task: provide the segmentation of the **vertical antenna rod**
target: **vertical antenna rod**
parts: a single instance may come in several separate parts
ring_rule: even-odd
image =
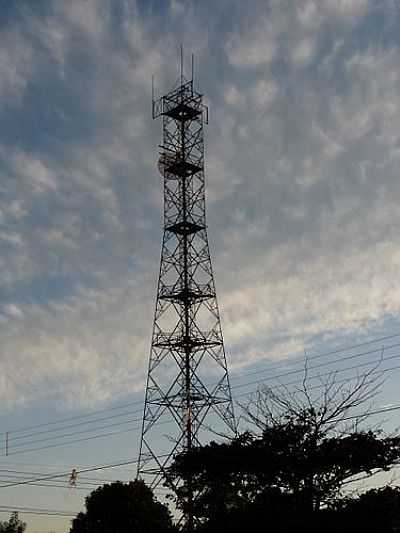
[[[181,87],[183,84],[183,44],[181,44],[180,51],[180,81]]]

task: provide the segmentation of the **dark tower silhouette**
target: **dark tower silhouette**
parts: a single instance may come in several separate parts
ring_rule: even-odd
[[[203,125],[208,122],[208,109],[203,105],[202,95],[194,90],[193,73],[189,81],[183,76],[181,59],[181,76],[175,89],[158,99],[153,98],[152,109],[153,119],[162,117],[163,141],[160,150],[159,167],[164,183],[164,230],[156,306],[147,381],[138,467],[138,475],[155,488],[162,481],[168,481],[168,467],[174,455],[206,442],[214,431],[231,434],[236,432],[236,427],[227,367],[206,229]]]

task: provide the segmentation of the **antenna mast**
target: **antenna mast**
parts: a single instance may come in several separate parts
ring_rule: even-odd
[[[158,165],[163,177],[164,195],[164,229],[155,313],[148,371],[138,467],[138,474],[154,488],[162,482],[169,483],[174,488],[168,478],[168,468],[175,455],[205,443],[213,438],[213,431],[236,434],[236,425],[208,242],[205,207],[204,146],[203,126],[208,120],[208,110],[203,104],[202,95],[194,90],[193,78],[186,80],[183,73],[183,47],[181,47],[180,86],[153,102],[153,118],[162,117],[163,137]],[[188,529],[193,527],[193,515],[191,511],[194,495],[188,486],[188,512],[185,518]]]

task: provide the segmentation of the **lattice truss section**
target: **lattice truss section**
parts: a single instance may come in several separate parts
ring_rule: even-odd
[[[157,297],[147,383],[138,470],[138,474],[154,487],[163,481],[168,481],[168,467],[175,454],[199,445],[212,437],[212,431],[235,434],[236,428],[225,353],[206,230],[203,125],[208,120],[208,113],[202,102],[202,96],[193,90],[193,81],[183,80],[177,88],[153,103],[153,119],[162,116],[163,134],[159,164],[164,180],[164,229]]]

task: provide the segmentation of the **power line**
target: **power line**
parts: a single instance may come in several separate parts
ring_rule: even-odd
[[[99,413],[112,411],[122,409],[133,405],[137,405],[144,402],[137,400],[139,401],[130,402],[126,404],[121,405],[103,409],[95,411],[91,413],[64,418],[34,425],[16,429],[0,433],[6,436],[6,433],[10,433],[8,434],[23,432],[33,429],[52,425],[61,424],[69,421],[87,418]],[[86,421],[82,423],[91,423]],[[121,415],[116,415],[114,416],[123,416]],[[129,413],[132,414],[132,412]]]
[[[16,511],[21,512],[27,514],[37,514],[53,516],[74,517],[79,513],[75,512],[67,511],[60,510],[46,509],[27,507],[18,507],[14,506],[0,505],[0,512],[12,512]]]
[[[312,356],[307,356],[307,360],[311,361],[340,353],[348,352],[357,348],[373,344],[394,338],[399,337],[400,333],[387,336],[381,338],[353,345],[345,348],[322,353]],[[301,356],[292,359],[290,358],[286,358],[272,365],[268,368],[249,372],[242,373],[240,377],[245,376],[255,375],[279,368],[283,368],[292,363],[303,363],[305,356],[302,353],[303,361],[299,360]],[[400,346],[400,343],[396,343],[388,346],[381,346],[371,351],[362,352],[360,355],[366,355],[382,351],[382,347],[386,350]],[[231,380],[235,379],[239,379],[239,376],[232,376]],[[340,361],[342,359],[336,359],[336,361]]]
[[[50,474],[49,472],[24,471],[7,469],[0,469],[0,475],[12,477],[19,477],[23,476],[30,475],[40,476]],[[114,482],[120,480],[113,479],[97,478],[84,476],[80,476],[79,479],[84,480],[90,482],[95,482],[99,481],[106,482]]]
[[[4,435],[9,434],[10,441],[21,437],[10,437],[11,434],[17,433],[21,433],[38,428],[62,424],[69,421],[78,420],[89,418],[101,413],[109,412],[122,409],[136,405],[143,404],[142,400],[136,400],[125,404],[94,411],[90,413],[73,416],[52,421],[7,431],[1,433]],[[360,347],[369,345],[395,338],[400,336],[400,333],[396,333],[349,346],[308,357],[308,360],[313,360],[353,350]],[[266,362],[261,366],[268,365],[268,368],[243,373],[239,376],[232,376],[230,381],[240,379],[244,376],[257,375],[272,370],[285,367],[289,363],[297,363],[300,356],[292,359],[286,359],[277,363]],[[80,422],[62,428],[58,428],[44,432],[60,431],[75,426],[103,421],[109,418],[123,416],[142,412],[142,408],[137,410],[92,420]],[[380,351],[383,348],[376,348],[378,349],[362,353],[366,355]],[[400,343],[385,347],[389,349],[400,345]],[[355,356],[361,356],[361,354],[355,354]],[[335,361],[340,361],[340,358]]]
[[[71,487],[70,485],[66,485],[46,483],[39,483],[33,482],[28,484],[31,486],[35,486],[39,487],[52,488],[66,489],[70,491],[74,490],[85,491],[87,491],[86,492],[95,490],[96,487],[92,486],[83,486],[83,485]],[[2,488],[2,485],[0,485],[0,488]]]
[[[14,437],[10,436],[14,431],[7,432],[9,436],[9,442],[28,438],[32,436],[44,434],[61,431],[67,429],[89,424],[93,424],[99,422],[125,416],[131,416],[136,413],[142,412],[142,410],[138,410],[134,411],[129,411],[125,413],[98,418],[93,420],[85,421],[78,422],[73,424],[64,426],[59,428],[37,431],[24,435],[18,435]],[[40,425],[36,426],[40,428]],[[94,428],[95,430],[100,428]],[[32,428],[35,426],[31,426]],[[18,432],[21,430],[17,430]]]
[[[372,416],[377,414],[381,414],[389,412],[396,411],[400,409],[400,405],[396,405],[392,406],[389,406],[359,414],[355,415],[348,416],[341,418],[341,421],[351,420],[368,416]]]
[[[40,477],[33,478],[29,480],[24,480],[18,481],[5,485],[0,488],[4,488],[11,487],[19,485],[24,485],[29,484],[33,482],[37,482],[46,481],[67,476],[70,476],[70,472],[71,471],[67,472],[52,474],[48,476]],[[117,463],[109,464],[81,469],[76,471],[78,474],[102,470],[135,464],[137,464],[138,458],[133,460],[121,461]],[[166,456],[165,454],[162,454],[157,457],[162,458]]]
[[[362,354],[355,354],[339,359],[322,363],[312,366],[307,367],[307,371],[313,370],[340,363],[344,361],[347,361],[375,353],[383,350],[381,349],[360,353]],[[299,369],[293,370],[272,376],[263,380],[259,380],[233,386],[234,389],[241,388],[250,385],[273,380],[291,375],[300,373],[304,373],[305,368],[301,368]],[[355,366],[360,367],[378,363],[376,361],[369,361]],[[393,356],[387,357],[383,360],[385,361],[400,357],[400,353]],[[338,371],[343,371],[347,370],[347,368],[335,370]],[[398,346],[394,345],[390,347]],[[355,368],[354,366],[349,368]]]
[[[18,450],[14,452],[9,452],[8,456],[38,451],[52,448],[61,447],[88,441],[95,439],[107,437],[140,430],[140,426],[139,426],[125,430],[100,434],[89,437],[74,440],[60,443],[33,448]],[[278,388],[281,386],[285,386],[301,384],[301,381],[292,381],[292,382],[280,384],[271,388]],[[386,372],[400,369],[400,366],[396,366],[381,371],[377,371],[377,373],[384,373]],[[236,396],[235,398],[249,396],[256,391],[252,390]],[[158,423],[159,425],[163,425],[173,423],[175,419],[167,419]],[[347,378],[344,380],[338,380],[337,383],[341,382],[350,381],[357,378],[359,376],[352,376],[351,378]],[[330,375],[330,373],[309,377],[309,379],[314,379],[322,377],[325,375]],[[365,365],[358,365],[351,368],[358,368]],[[260,380],[257,384],[261,385],[265,382]],[[319,385],[313,388],[320,388],[324,385]],[[348,368],[343,370],[349,370]]]
[[[96,431],[118,426],[129,424],[133,422],[139,422],[142,420],[137,418],[135,419],[130,419],[126,421],[122,422],[118,422],[110,424],[105,425],[91,429],[73,432],[59,435],[51,436],[41,439],[32,440],[27,443],[22,443],[14,445],[13,444],[13,448],[16,448],[24,446],[28,444],[33,444],[41,442],[46,442],[50,440],[54,440],[58,439],[71,437],[77,435],[83,434]]]
[[[59,435],[47,437],[43,439],[39,439],[25,443],[18,444],[13,447],[17,451],[10,451],[8,455],[13,455],[68,445],[119,434],[132,431],[136,431],[141,428],[135,427],[120,431],[104,433],[93,435],[80,439],[37,447],[27,449],[23,447],[37,443],[71,437],[78,435],[118,426],[134,422],[140,422],[140,419],[131,419],[127,421],[110,424],[95,428]],[[238,389],[254,385],[261,385],[279,378],[304,372],[304,369],[292,370],[266,378],[262,380],[251,381],[232,386],[232,389]],[[359,353],[308,367],[308,371],[317,369],[362,357],[375,353],[379,350],[371,350]],[[367,362],[335,370],[334,373],[344,372],[361,368],[375,363],[367,360]],[[297,385],[299,381],[292,381],[277,385],[277,387],[282,386]],[[399,358],[400,354],[395,354],[384,359],[385,362],[391,360]],[[309,376],[308,379],[316,379],[332,373]],[[377,372],[382,373],[399,368],[397,367],[391,367],[393,368],[380,370]],[[389,349],[398,346],[398,344],[393,344],[386,348]],[[112,416],[102,418],[104,419],[115,418]],[[247,392],[243,395],[238,395],[238,397],[250,394]],[[168,421],[163,422],[168,424]]]
[[[43,481],[47,481],[69,476],[71,472],[65,472],[63,473],[58,473],[30,479],[24,479],[20,481],[17,481],[0,486],[0,488],[5,488],[23,485],[39,483]],[[368,411],[360,414],[350,415],[342,418],[338,421],[354,420],[359,418],[363,418],[376,415],[400,410],[400,405],[396,405]],[[78,470],[78,474],[119,467],[138,463],[137,459],[134,460],[124,461],[117,463],[87,468]],[[158,458],[166,457],[168,454],[159,454]]]
[[[126,416],[143,411],[140,409],[135,411],[100,418],[89,421],[80,422],[60,428],[50,429],[43,431],[34,432],[27,435],[18,435],[15,437],[8,437],[8,442],[11,443],[16,440],[23,440],[36,435],[52,433],[61,431],[65,429],[90,424],[123,416]],[[130,420],[91,429],[87,429],[81,432],[76,432],[68,434],[49,437],[25,443],[14,445],[13,448],[20,447],[38,442],[45,442],[49,440],[54,440],[79,434],[83,434],[104,429],[133,422],[140,422],[141,419],[130,419]],[[311,370],[337,364],[346,361],[380,352],[383,349],[381,348],[355,354],[309,367],[308,370]],[[264,381],[269,381],[283,377],[303,372],[303,368],[289,371],[266,378]],[[231,386],[232,389],[242,388],[254,384],[261,383],[258,381],[248,382]],[[386,347],[386,350],[400,346],[400,342]],[[328,354],[337,353],[337,351],[320,355],[313,358],[314,359]],[[359,346],[372,343],[372,340],[368,343],[364,343],[355,346]],[[265,370],[260,370],[257,374],[265,372]],[[384,359],[387,360],[391,359],[391,357]],[[23,430],[15,430],[19,432]],[[36,426],[41,428],[41,425]],[[8,431],[8,434],[13,433]],[[247,375],[254,375],[252,373]],[[35,426],[31,426],[33,429]]]
[[[347,367],[343,369],[338,369],[333,372],[335,374],[352,370],[356,370],[363,367],[374,364],[374,362],[370,362],[364,363],[358,365],[354,365],[351,367]],[[302,380],[298,381],[293,381],[285,383],[280,383],[271,387],[272,389],[282,387],[286,387],[292,385],[298,385],[302,383]],[[400,365],[395,366],[387,368],[381,370],[377,370],[372,374],[383,374],[387,372],[400,369]],[[332,375],[332,372],[327,372],[322,374],[317,374],[313,376],[308,376],[306,380],[317,379]],[[246,386],[256,384],[261,385],[271,380],[272,379],[264,379],[266,380],[257,381],[245,384]],[[236,396],[236,398],[249,395],[255,391],[253,390]],[[392,359],[396,359],[400,357],[400,353],[395,356],[391,357],[385,359],[386,361]],[[353,375],[348,381],[359,378],[359,375]],[[319,388],[324,386],[322,383]]]
[[[277,388],[290,386],[291,385],[301,385],[303,382],[303,380],[299,380],[286,383],[281,383],[268,387],[272,390]],[[350,382],[361,377],[357,374],[356,374],[349,377],[340,379],[335,379],[335,385],[343,383]],[[256,392],[258,392],[258,389],[254,389],[246,392],[235,396],[236,399],[243,397],[249,397]],[[394,367],[388,368],[384,370],[372,372],[370,376],[377,374],[382,374],[386,372],[395,370],[400,369],[400,365]],[[319,379],[323,377],[332,375],[331,371],[326,373],[307,377],[308,380],[315,379]],[[321,388],[325,386],[324,382],[307,388],[307,390],[313,390]],[[295,390],[294,394],[301,392],[300,390]],[[264,382],[260,382],[260,386],[261,384]]]
[[[70,475],[70,472],[65,472],[63,473],[59,473],[43,476],[45,477],[36,477],[32,479],[24,479],[20,481],[17,481],[0,486],[0,488],[5,488],[23,485],[39,483],[43,481],[47,481],[68,476]],[[351,415],[342,418],[338,421],[352,420],[389,412],[400,410],[400,405],[395,405],[373,410],[372,410],[359,414]],[[134,460],[124,461],[118,463],[86,468],[78,470],[78,474],[119,467],[138,463],[137,459]],[[167,454],[160,454],[157,458],[162,458],[167,456]]]
[[[18,466],[41,467],[53,469],[55,468],[58,469],[62,467],[71,468],[75,467],[77,464],[65,463],[52,463],[54,464],[46,463],[29,462],[17,461],[3,461],[4,458],[0,458],[0,466],[10,467],[11,466]],[[81,465],[82,468],[90,466],[91,465]],[[50,473],[52,472],[47,472]]]
[[[50,480],[48,484],[32,483],[33,485],[42,486],[52,487],[67,488],[71,489],[76,487],[75,485],[71,486],[68,479],[67,482],[63,479],[56,479],[54,480]],[[2,486],[1,484],[7,484],[14,480],[26,480],[26,475],[24,476],[8,474],[3,474],[0,478],[0,487]],[[81,485],[84,485],[86,489],[91,490],[95,487],[98,487],[102,482],[96,483],[82,479]],[[43,475],[42,473],[37,475]]]
[[[68,481],[67,483],[64,479],[56,479],[50,480],[46,483],[40,482],[28,482],[29,486],[35,486],[49,488],[53,488],[66,489],[70,491],[76,491],[74,490],[85,491],[92,491],[102,485],[101,481],[103,481],[108,484],[118,482],[125,483],[129,483],[130,480],[120,480],[116,479],[110,480],[111,479],[104,480],[96,480],[100,483],[92,483],[85,480],[91,478],[79,477],[75,485],[71,486]],[[0,489],[6,484],[10,483],[13,478],[20,479],[27,482],[26,477],[21,479],[21,477],[17,476],[7,475],[8,479],[0,479]],[[157,490],[163,492],[170,492],[170,489],[165,489],[158,487]]]
[[[137,427],[133,428],[119,431],[100,434],[84,438],[74,440],[66,442],[49,445],[33,448],[20,450],[15,452],[9,452],[8,455],[9,456],[36,451],[40,451],[41,450],[54,448],[71,444],[75,444],[78,443],[106,437],[110,436],[117,435],[129,432],[136,431],[140,428]]]
[[[115,432],[104,433],[70,441],[32,448],[22,449],[15,451],[9,451],[8,456],[59,447],[91,440],[120,434],[133,431],[139,431],[140,425],[127,430],[123,430]],[[232,386],[232,389],[242,388],[251,385],[261,385],[277,378],[277,376],[272,377],[272,376],[263,380],[259,380],[245,383],[240,385]],[[368,360],[368,362],[336,370],[335,373],[344,372],[358,369],[375,363]],[[302,381],[290,381],[292,382],[280,383],[272,388],[278,388],[281,386],[287,386],[300,384]],[[376,371],[380,374],[399,369],[399,366],[396,366]],[[320,374],[308,377],[309,380],[314,379],[318,379],[322,377],[331,375],[332,371],[324,374]],[[240,397],[249,396],[253,391],[249,391],[235,396],[236,398]],[[399,358],[400,354],[398,354],[385,358],[385,361]],[[173,422],[173,419],[168,419],[158,423],[161,424],[167,424]],[[288,372],[289,374],[303,372],[305,371],[301,369],[300,370]],[[317,367],[326,366],[325,364],[323,365],[317,365],[314,367],[309,367],[310,370]],[[349,379],[356,379],[357,375]],[[281,375],[289,375],[285,373]],[[29,445],[30,443],[24,444]]]

